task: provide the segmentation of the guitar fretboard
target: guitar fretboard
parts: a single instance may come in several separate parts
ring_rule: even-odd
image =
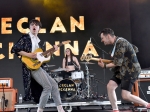
[[[55,48],[52,48],[42,53],[43,56],[46,56],[50,51],[51,55],[55,50]],[[59,47],[63,45],[61,42],[60,44],[56,45]]]

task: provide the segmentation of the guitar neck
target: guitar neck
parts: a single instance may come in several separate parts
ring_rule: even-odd
[[[46,55],[50,52],[52,55],[55,50],[55,48],[52,48],[42,53],[43,57],[44,56]],[[63,45],[61,42],[60,44],[56,45],[59,47]]]
[[[109,63],[114,62],[112,60],[102,59],[102,62],[105,63]],[[99,61],[99,58],[92,58],[89,60]]]

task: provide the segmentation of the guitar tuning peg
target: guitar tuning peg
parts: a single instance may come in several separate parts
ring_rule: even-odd
[[[82,62],[85,58],[85,55],[83,54],[80,59]]]

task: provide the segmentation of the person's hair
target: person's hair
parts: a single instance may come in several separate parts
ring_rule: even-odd
[[[74,54],[73,54],[71,49],[70,48],[66,48],[65,52],[67,49],[70,51],[71,63],[73,60],[73,58]],[[68,60],[68,56],[66,54],[65,59],[66,60],[65,64],[67,67]]]
[[[102,32],[104,36],[105,34],[105,36],[109,34],[109,35],[114,36],[115,35],[113,30],[109,28],[105,28],[98,33],[99,38]]]
[[[33,19],[29,21],[29,28],[31,23],[35,23],[37,26],[38,24],[41,29],[42,25],[42,24],[39,20]]]

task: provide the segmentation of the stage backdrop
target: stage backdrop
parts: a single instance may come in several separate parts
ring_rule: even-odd
[[[0,42],[0,69],[1,67],[0,77],[9,77],[13,78],[14,82],[14,88],[17,88],[19,93],[24,94],[22,78],[21,64],[18,57],[10,53],[11,48],[14,43],[20,38],[23,33],[29,33],[28,24],[29,20],[36,18],[42,22],[42,28],[38,36],[41,40],[41,41],[46,43],[45,49],[48,49],[52,47],[52,45],[61,43],[63,41],[70,40],[70,43],[60,47],[59,51],[55,52],[54,58],[50,60],[49,65],[56,65],[48,69],[52,70],[62,67],[62,60],[64,56],[64,51],[67,47],[71,48],[74,54],[78,59],[81,63],[80,57],[84,54],[91,52],[96,58],[103,57],[103,49],[106,53],[104,53],[104,58],[110,59],[110,55],[106,54],[111,50],[112,46],[105,46],[100,42],[100,38],[98,36],[98,32],[107,27],[112,28],[115,32],[116,36],[121,36],[132,42],[131,36],[131,32],[130,9],[133,7],[130,7],[129,0],[121,0],[123,1],[115,0],[111,1],[111,0],[58,0],[16,0],[14,1],[4,1],[0,3],[0,16],[1,20],[0,25],[1,25]],[[97,62],[91,61],[96,64],[88,65],[90,69],[90,74],[93,74],[96,81],[92,81],[95,82],[90,86],[94,89],[94,93],[97,92],[100,94],[106,93],[106,84],[109,80],[113,73],[107,69],[105,72],[97,64]],[[81,68],[85,73],[85,68],[84,64],[81,64]],[[119,89],[117,93],[119,99],[121,99]],[[137,46],[144,46],[145,44],[141,43],[141,45],[137,44]],[[89,43],[90,37],[93,44]],[[136,11],[132,11],[133,14]]]
[[[131,0],[130,3],[130,14],[131,20],[130,18],[131,24],[131,31],[132,43],[139,47],[139,53],[137,55],[139,59],[140,64],[143,69],[146,68],[150,69],[150,59],[149,61],[150,53],[149,46],[150,40],[150,36],[149,38],[150,32],[150,21],[149,23],[150,17],[150,1],[148,0]]]

